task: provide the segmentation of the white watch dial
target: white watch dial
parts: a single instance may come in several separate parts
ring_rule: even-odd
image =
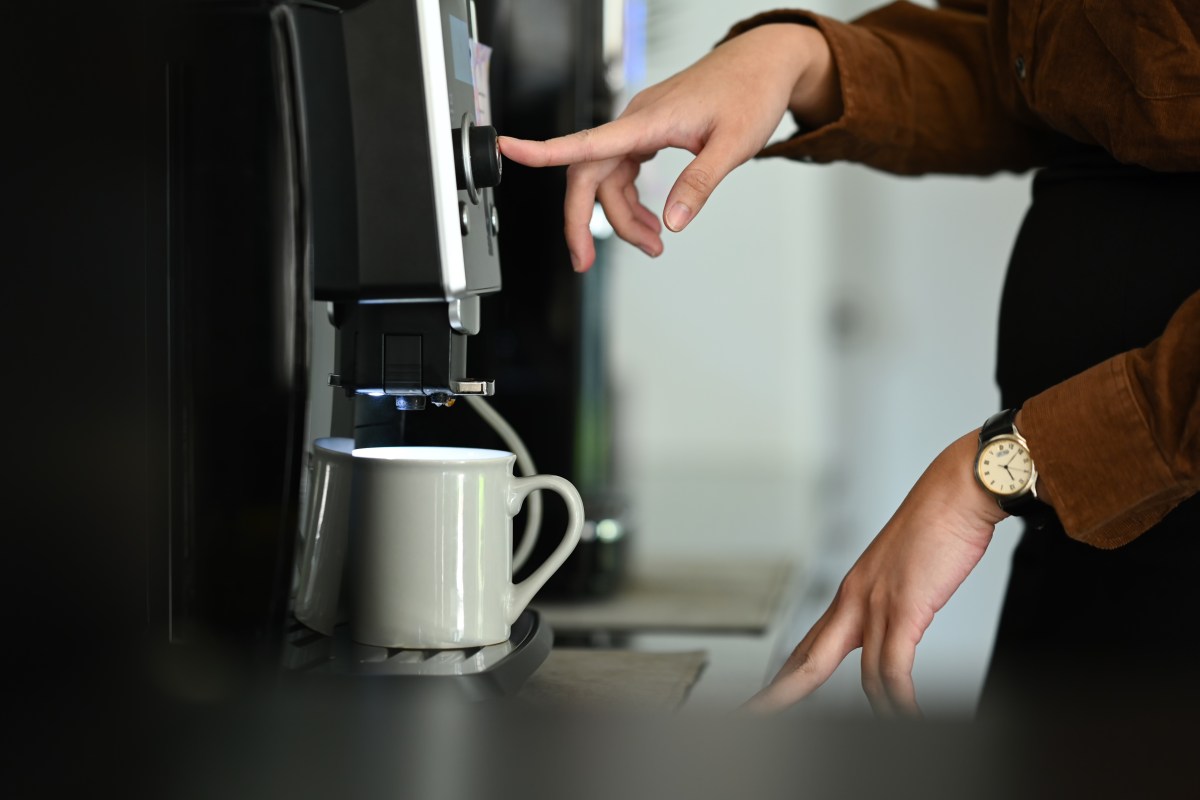
[[[976,468],[979,479],[985,488],[996,494],[1009,496],[1018,494],[1026,490],[1033,477],[1033,462],[1025,446],[1015,438],[999,437],[988,442],[981,450],[978,456]]]

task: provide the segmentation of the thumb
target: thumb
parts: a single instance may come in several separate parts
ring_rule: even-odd
[[[735,168],[745,160],[720,143],[710,141],[689,165],[680,174],[668,195],[665,205],[663,220],[667,228],[674,232],[682,231],[699,212],[720,182]]]

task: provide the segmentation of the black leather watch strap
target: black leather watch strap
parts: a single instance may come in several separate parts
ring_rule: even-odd
[[[983,425],[980,432],[979,441],[980,446],[999,435],[1016,433],[1015,420],[1016,416],[1020,409],[1018,407],[1000,411],[988,418]]]

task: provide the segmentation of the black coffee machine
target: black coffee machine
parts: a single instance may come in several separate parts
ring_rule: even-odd
[[[448,77],[440,101],[414,95],[429,77],[412,46],[388,46],[387,25],[421,34],[437,16],[447,76],[456,76],[464,40],[491,41],[494,126],[515,135],[544,137],[591,124],[609,114],[595,23],[600,3],[500,2],[389,0],[338,3],[178,1],[148,4],[86,3],[19,12],[12,28],[25,37],[12,71],[25,89],[12,105],[18,157],[6,165],[13,266],[4,298],[11,370],[29,390],[16,392],[11,446],[26,459],[11,481],[10,564],[20,567],[12,625],[31,654],[60,651],[61,626],[44,620],[69,620],[73,652],[88,652],[88,674],[134,675],[147,666],[150,684],[189,685],[188,674],[244,679],[278,672],[285,646],[307,446],[312,369],[334,374],[332,433],[444,443],[495,443],[464,403],[444,407],[455,395],[495,388],[495,404],[524,436],[542,471],[562,474],[580,486],[595,516],[618,518],[623,508],[612,500],[608,389],[600,336],[603,269],[581,279],[571,273],[561,239],[562,172],[507,170],[494,189],[495,146],[476,119],[469,83]],[[596,594],[614,586],[623,562],[623,538],[611,537],[583,551],[559,591]],[[310,328],[328,304],[344,335],[338,362],[321,367],[310,359]],[[457,278],[450,290],[431,274],[406,273],[404,285],[390,284],[387,265],[394,254],[422,254]],[[403,136],[422,129],[446,157],[421,186],[419,148]],[[454,194],[454,214],[425,219],[410,204],[434,190]],[[555,20],[540,60],[505,55],[530,47],[529,35]],[[383,85],[363,69],[372,46],[391,72]],[[546,503],[546,528],[556,527],[556,504]]]
[[[422,0],[282,4],[265,0],[162,0],[150,3],[63,0],[14,8],[6,20],[6,153],[3,166],[6,285],[0,296],[0,340],[5,343],[8,468],[3,480],[8,666],[20,685],[8,718],[17,738],[39,749],[27,762],[43,783],[59,775],[93,784],[100,769],[136,782],[155,768],[174,771],[181,782],[244,762],[250,748],[302,728],[291,709],[308,708],[302,722],[318,732],[331,728],[328,707],[307,708],[292,695],[260,714],[290,679],[284,664],[311,405],[310,328],[339,288],[313,308],[324,254],[349,228],[347,205],[327,202],[347,173],[323,168],[339,155],[313,150],[357,131],[353,107],[321,117],[334,126],[298,128],[299,103],[315,103],[337,71],[293,72],[288,36],[353,64],[356,57],[330,34],[327,21],[432,5]],[[421,357],[422,411],[389,411],[413,440],[439,437],[432,425],[474,425],[471,408],[435,408],[448,395],[495,385],[495,402],[524,435],[542,470],[566,475],[590,496],[602,496],[610,480],[608,453],[577,441],[607,443],[608,395],[598,337],[603,270],[580,281],[570,272],[560,238],[561,170],[532,175],[506,169],[501,185],[465,209],[484,269],[464,279],[462,297],[439,297],[440,312],[416,315],[445,355],[442,372]],[[564,57],[527,79],[504,51],[527,46],[514,32],[539,3],[477,4],[478,40],[493,42],[494,125],[517,135],[548,137],[605,116],[595,58],[565,59],[593,26],[591,2],[549,3],[569,32],[545,50]],[[387,699],[376,681],[356,681],[336,703],[346,730],[358,730]],[[414,358],[380,358],[353,350],[354,359],[377,363],[384,389],[412,398]],[[340,376],[341,387],[321,389],[353,409],[345,390],[374,389],[343,358],[323,369]],[[359,331],[393,324],[388,315],[344,307],[334,316]],[[615,557],[575,582],[591,591],[613,584]],[[370,183],[399,202],[415,180],[402,169],[396,183]],[[413,705],[405,698],[389,719],[412,732]],[[432,2],[469,26],[469,5]],[[496,261],[504,263],[504,290],[489,293]],[[443,143],[453,152],[457,127],[446,113]],[[390,749],[386,763],[419,770],[425,759],[399,763]],[[533,249],[527,258],[504,249],[523,240]],[[536,351],[524,332],[530,327],[550,350]],[[529,122],[509,116],[506,90]],[[480,333],[471,334],[474,297],[479,299]],[[195,756],[179,771],[166,755]],[[468,132],[470,157],[488,158]],[[279,93],[285,76],[301,91]],[[469,339],[472,360],[465,365],[461,343]],[[459,185],[452,163],[443,184]]]

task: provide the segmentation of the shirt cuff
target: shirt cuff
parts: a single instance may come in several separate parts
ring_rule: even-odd
[[[1176,480],[1137,404],[1130,381],[1128,360],[1131,353],[1123,353],[1099,364],[1027,400],[1022,409],[1022,429],[1038,469],[1039,495],[1054,508],[1067,534],[1072,538],[1108,550],[1132,541],[1190,495],[1190,490]]]

